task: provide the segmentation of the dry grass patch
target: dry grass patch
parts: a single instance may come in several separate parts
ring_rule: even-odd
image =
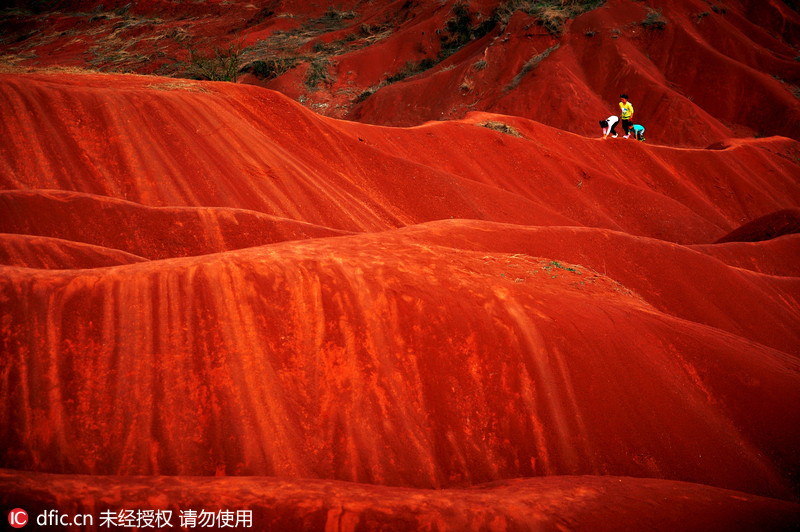
[[[165,82],[147,85],[147,89],[151,89],[165,91],[185,91],[203,93],[210,93],[211,91],[201,84],[189,81],[179,80]]]
[[[0,59],[0,73],[13,74],[25,74],[29,73],[42,74],[104,74],[104,73],[94,69],[75,66],[62,66],[56,65],[41,67],[43,66],[31,66],[19,64],[19,62],[28,59],[23,57],[21,58],[14,56],[2,56]]]
[[[560,35],[563,31],[567,21],[583,13],[596,8],[603,4],[604,0],[508,0],[496,8],[494,17],[502,24],[506,24],[516,10],[521,10],[530,15],[536,16],[541,24],[550,32],[555,35]]]
[[[485,121],[477,124],[478,126],[483,127],[497,131],[515,137],[524,138],[520,132],[510,125],[499,121]]]
[[[508,91],[515,89],[521,82],[524,77],[531,72],[546,58],[554,51],[560,47],[560,42],[539,54],[535,55],[525,64],[521,70],[503,90]]]

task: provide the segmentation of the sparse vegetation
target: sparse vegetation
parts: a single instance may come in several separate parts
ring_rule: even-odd
[[[277,31],[269,38],[243,50],[239,47],[216,49],[211,53],[203,54],[190,47],[189,69],[193,76],[207,79],[236,81],[239,71],[249,72],[263,79],[275,79],[303,62],[309,65],[305,81],[306,88],[313,91],[321,85],[331,83],[330,73],[331,57],[361,46],[367,46],[389,35],[392,29],[391,22],[357,24],[355,32],[337,41],[329,42],[315,39],[324,33],[344,28],[352,20],[357,18],[357,12],[329,8],[322,16],[308,21],[299,28],[285,32]],[[566,20],[603,4],[603,0],[564,0],[554,1],[507,0],[488,17],[483,17],[471,11],[467,2],[458,2],[453,7],[451,16],[439,31],[441,46],[438,56],[407,63],[397,72],[388,76],[378,85],[361,92],[354,101],[360,103],[383,86],[400,81],[430,69],[469,43],[484,36],[499,24],[505,24],[514,12],[521,10],[537,17],[543,25],[555,33],[562,31]],[[550,53],[551,48],[539,57],[532,58],[520,74],[516,83]],[[472,65],[476,72],[488,66],[484,59]],[[305,54],[297,53],[307,43],[312,43]],[[245,58],[248,64],[241,68]],[[272,16],[271,11],[262,16]]]
[[[297,65],[299,59],[292,57],[274,57],[261,60],[257,60],[250,63],[245,66],[242,71],[251,73],[260,78],[268,80],[278,77]]]
[[[139,70],[142,66],[151,65],[167,55],[161,50],[151,45],[166,36],[170,30],[164,29],[159,18],[131,14],[124,6],[114,11],[106,11],[101,5],[90,12],[58,11],[59,17],[63,17],[65,29],[57,30],[48,24],[48,16],[39,16],[38,11],[57,9],[53,2],[28,2],[25,9],[0,9],[0,19],[6,19],[7,23],[0,33],[0,42],[8,52],[27,60],[37,59],[36,51],[46,47],[57,53],[67,47],[75,47],[86,52],[82,58],[87,68],[120,73]],[[25,23],[15,23],[12,18],[33,19]]]
[[[55,0],[28,0],[23,3],[24,8],[14,7],[10,7],[6,8],[7,11],[16,10],[19,12],[25,13],[40,14],[52,10],[58,2]]]
[[[400,81],[429,69],[435,65],[434,60],[429,58],[427,58],[417,62],[411,62],[413,61],[406,62],[405,66],[395,74],[386,78],[384,85],[394,83]]]
[[[575,268],[563,266],[560,262],[553,260],[549,264],[544,266],[544,269],[550,271],[553,267],[567,271],[569,271],[581,275],[581,272]]]
[[[439,30],[441,43],[440,51],[436,58],[425,58],[416,62],[409,62],[395,74],[389,76],[376,87],[372,87],[358,96],[355,103],[360,103],[384,86],[400,81],[432,68],[460,49],[466,44],[487,34],[495,26],[496,21],[489,19],[477,25],[473,25],[473,15],[464,3],[459,2],[453,8],[453,15],[446,23],[444,28]],[[471,81],[465,81],[461,86],[461,91],[468,91],[472,89]],[[478,61],[474,66],[476,71],[486,67],[486,61]]]
[[[362,36],[367,37],[379,35],[391,29],[391,26],[387,23],[374,25],[370,24],[361,24],[360,28],[360,32]]]
[[[794,96],[800,100],[800,88],[796,85],[788,83],[780,77],[776,75],[771,76],[779,82]]]
[[[188,70],[192,76],[213,81],[223,81],[236,82],[238,77],[242,51],[242,45],[240,41],[233,42],[226,48],[214,47],[212,51],[200,51],[191,43],[187,41],[185,45],[190,57]]]
[[[277,31],[268,38],[259,42],[248,48],[244,55],[248,62],[243,70],[265,79],[272,79],[281,75],[303,62],[310,64],[305,83],[308,88],[314,90],[321,83],[331,83],[327,68],[331,65],[330,57],[358,47],[370,44],[387,36],[391,28],[388,24],[368,25],[362,24],[359,30],[342,39],[330,42],[315,39],[326,33],[344,28],[350,20],[355,19],[358,15],[353,11],[342,11],[330,8],[321,16],[309,20],[300,27],[289,31]],[[313,41],[310,52],[298,53],[305,45]]]
[[[328,85],[333,82],[328,73],[328,69],[330,65],[330,61],[325,58],[319,58],[311,61],[305,81],[305,85],[309,90],[314,91],[320,83]]]
[[[471,41],[481,38],[494,28],[496,24],[495,20],[491,18],[487,19],[481,23],[473,24],[474,15],[472,14],[464,3],[459,2],[453,8],[453,16],[446,22],[444,30],[440,31],[441,48],[437,62],[440,62],[450,56]]]
[[[663,18],[661,9],[652,9],[648,8],[648,13],[644,19],[639,24],[648,29],[663,30],[666,26],[667,20]]]
[[[361,103],[383,87],[403,80],[425,71],[433,67],[437,62],[429,57],[417,62],[410,61],[406,62],[405,66],[396,73],[387,77],[380,83],[369,88],[360,93],[353,103]]]
[[[362,92],[353,102],[357,104],[364,101],[377,91],[381,86],[373,86]]]
[[[113,13],[96,10],[90,21],[92,28],[88,32],[94,45],[87,50],[94,56],[88,61],[91,66],[106,70],[123,71],[137,65],[149,63],[155,59],[165,57],[163,52],[157,51],[146,54],[136,50],[142,50],[142,41],[149,40],[154,42],[167,37],[167,31],[162,29],[148,36],[141,35],[157,28],[158,19],[151,19],[129,16],[126,11],[118,10]]]
[[[147,87],[151,89],[164,91],[181,90],[192,92],[201,92],[206,93],[210,91],[198,83],[185,80],[176,80],[169,82],[161,82],[148,85]]]
[[[560,47],[560,44],[556,44],[543,52],[532,57],[523,67],[520,72],[516,75],[504,90],[509,91],[517,87],[524,77],[538,66],[540,62],[546,58],[551,53]]]
[[[436,58],[426,58],[417,62],[408,62],[405,67],[395,74],[388,77],[383,85],[393,83],[422,72],[435,66],[473,40],[483,37],[494,27],[495,22],[490,19],[473,26],[473,15],[464,3],[459,2],[453,8],[453,15],[446,23],[443,29],[439,30],[441,43],[440,52]],[[483,66],[476,66],[476,71],[486,66],[485,60]]]
[[[604,4],[604,0],[552,0],[546,1],[516,0],[508,0],[495,10],[494,18],[502,24],[506,24],[515,11],[521,10],[530,15],[536,16],[542,25],[555,35],[561,34],[568,20]]]
[[[328,25],[339,25],[342,21],[354,19],[358,15],[353,11],[340,11],[329,7],[325,14],[317,20],[318,23]]]

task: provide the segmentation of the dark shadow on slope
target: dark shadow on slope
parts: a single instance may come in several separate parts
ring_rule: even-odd
[[[800,209],[785,209],[761,217],[743,225],[716,241],[716,243],[737,242],[756,242],[770,240],[784,235],[791,234],[800,233]]]

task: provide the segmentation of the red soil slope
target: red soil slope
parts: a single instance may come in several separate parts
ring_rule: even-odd
[[[617,477],[553,477],[545,479],[521,479],[498,482],[480,489],[442,490],[427,492],[423,498],[417,490],[317,480],[230,478],[199,479],[168,477],[135,477],[59,476],[31,473],[20,475],[0,469],[0,493],[12,489],[16,495],[2,500],[4,507],[15,508],[24,505],[35,515],[57,506],[68,515],[91,514],[94,509],[84,501],[102,499],[106,508],[116,511],[148,506],[154,491],[162,498],[157,510],[172,511],[171,524],[178,525],[180,510],[217,507],[236,508],[244,506],[265,517],[259,523],[259,530],[273,531],[302,530],[365,530],[376,529],[398,531],[436,530],[457,532],[467,530],[554,530],[558,529],[611,531],[624,530],[789,530],[800,518],[797,505],[732,491],[686,483]],[[45,492],[41,486],[57,485],[57,495]],[[37,500],[37,507],[30,506],[31,500]]]
[[[341,2],[331,5],[286,1],[252,2],[208,0],[187,6],[163,0],[130,1],[56,1],[48,11],[38,12],[26,3],[0,17],[0,28],[9,35],[0,44],[0,54],[17,68],[67,65],[109,71],[178,76],[193,76],[188,47],[210,56],[215,47],[225,50],[232,44],[241,45],[242,81],[276,89],[322,114],[376,124],[410,126],[433,120],[462,118],[472,110],[520,116],[582,135],[599,133],[598,121],[617,111],[618,94],[628,93],[637,111],[635,120],[647,127],[649,143],[703,147],[734,137],[783,135],[800,141],[800,63],[796,60],[800,43],[800,15],[780,0],[648,0],[612,0],[565,23],[556,35],[537,16],[520,9],[512,13],[509,1],[420,0],[412,2]]]
[[[173,2],[114,3],[64,2],[70,11],[10,14],[4,24],[54,27],[3,47],[17,56],[0,75],[0,436],[0,500],[4,509],[25,508],[33,518],[49,509],[94,515],[96,531],[102,510],[167,510],[250,509],[258,530],[790,529],[800,521],[800,149],[797,104],[786,84],[797,82],[798,14],[776,0],[763,3],[635,2],[615,0],[568,23],[563,36],[554,36],[521,11],[425,73],[382,87],[356,105],[341,92],[371,86],[390,72],[438,52],[452,2],[343,3],[334,14],[296,2],[257,4],[203,2],[189,20]],[[216,83],[154,76],[24,70],[38,63],[86,65],[83,52],[119,31],[143,54],[154,29],[224,35],[237,25],[249,29],[248,43],[281,35],[305,51],[360,30],[364,43],[337,56],[336,80],[304,93],[308,61],[267,82],[290,96],[249,84]],[[656,144],[597,138],[596,114],[613,112],[616,93],[633,78],[638,112],[654,117]],[[710,89],[723,78],[760,95],[760,102]],[[557,45],[513,90],[504,90],[531,57]],[[641,27],[648,9],[662,8],[663,30]],[[489,15],[497,2],[469,3],[470,13]],[[356,117],[363,123],[319,116],[291,97],[332,115]],[[679,65],[707,68],[692,78]],[[776,136],[747,139],[761,129]]]
[[[191,504],[254,506],[261,527],[295,521],[312,530],[335,518],[344,530],[388,524],[411,530],[426,522],[445,530],[505,522],[507,527],[620,526],[633,522],[669,529],[666,513],[759,524],[792,522],[799,513],[796,501],[800,459],[800,282],[796,269],[800,241],[792,235],[756,243],[712,244],[742,225],[800,207],[800,143],[785,138],[728,141],[723,149],[680,149],[586,138],[521,118],[476,113],[464,120],[404,129],[377,127],[319,117],[277,93],[254,87],[197,82],[175,85],[161,77],[9,73],[0,77],[2,109],[2,283],[2,465],[9,470],[2,500],[46,509],[56,496],[71,509],[99,508],[99,495],[108,475],[147,475],[131,484],[130,500],[144,507],[190,504],[180,493],[200,481],[176,479],[157,502],[145,499],[143,489],[164,487],[160,475],[291,478],[300,499],[315,500],[315,490],[334,491],[346,514],[324,504],[312,510],[281,494],[286,481],[262,479],[205,484]],[[501,120],[520,134],[515,137],[478,124]],[[459,489],[522,476],[540,479],[488,485],[478,492]],[[569,493],[592,493],[590,505],[575,505]],[[478,506],[474,514],[451,513],[452,505]],[[327,485],[299,479],[347,481]]]

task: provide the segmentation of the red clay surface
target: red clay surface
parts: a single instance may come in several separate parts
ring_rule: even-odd
[[[800,505],[717,488],[679,482],[621,477],[556,477],[506,480],[472,489],[445,489],[421,494],[419,490],[319,480],[220,477],[209,479],[178,477],[133,477],[63,476],[0,470],[0,493],[15,492],[0,499],[4,507],[14,508],[25,504],[31,519],[50,508],[59,507],[67,515],[92,514],[96,509],[83,501],[102,500],[102,508],[118,512],[135,508],[171,511],[171,524],[180,524],[180,510],[247,507],[264,516],[257,529],[268,531],[310,530],[354,530],[377,529],[397,531],[439,530],[457,532],[467,530],[669,530],[703,531],[712,530],[782,530],[792,528],[800,518]],[[46,491],[42,486],[56,486],[55,493]]]
[[[259,86],[133,75],[34,70],[22,62],[0,74],[0,436],[0,499],[3,509],[98,513],[105,509],[252,508],[256,530],[787,529],[800,523],[800,150],[797,99],[772,76],[779,70],[791,81],[800,63],[782,60],[798,43],[797,13],[774,0],[756,14],[748,2],[726,2],[724,14],[701,2],[652,3],[668,21],[663,31],[638,25],[648,9],[640,2],[613,1],[570,22],[565,35],[554,37],[519,11],[505,30],[469,44],[426,75],[385,86],[348,112],[366,122],[401,124],[412,113],[416,127],[389,127],[320,116],[292,99],[291,71],[270,83],[286,83],[288,96]],[[428,105],[451,105],[431,91],[487,53],[522,66],[533,49],[560,44],[510,96],[499,78],[487,79],[482,103],[447,121],[428,122]],[[662,121],[657,143],[598,138],[596,114],[614,112],[616,85],[593,91],[610,70],[588,72],[590,65],[627,73],[647,115]],[[429,34],[450,17],[452,5],[420,2],[405,20],[399,6],[374,5],[348,25],[396,12],[393,24]],[[767,120],[737,99],[720,101],[703,75],[736,75],[783,120]],[[709,68],[691,88],[693,100],[654,97],[677,76],[673,61],[703,61]],[[348,67],[371,83],[365,58],[391,45],[405,50],[407,31],[352,52]],[[180,16],[171,2],[137,4],[138,16],[161,17],[165,28]],[[192,29],[217,17],[217,31],[232,21],[207,2],[199,6]],[[541,90],[563,96],[569,82],[579,104],[541,102]],[[250,25],[288,24],[300,20],[264,14]],[[477,1],[471,8],[488,14],[495,3]],[[768,137],[752,138],[756,127],[771,127]],[[304,8],[279,1],[273,12]]]
[[[188,6],[165,0],[59,1],[43,12],[22,1],[0,21],[0,29],[9,36],[0,43],[0,56],[15,68],[80,67],[108,71],[181,76],[191,74],[188,46],[208,55],[236,43],[242,47],[243,81],[277,90],[324,115],[383,125],[412,126],[431,120],[462,118],[474,110],[524,117],[584,136],[599,133],[598,121],[617,111],[618,94],[627,92],[636,109],[635,119],[646,127],[648,142],[676,146],[704,147],[735,137],[783,135],[800,141],[800,63],[796,59],[800,45],[800,15],[781,0],[648,0],[608,0],[599,7],[566,22],[561,35],[553,35],[536,17],[521,10],[507,16],[509,2],[487,0],[462,2],[474,39],[451,56],[440,52],[458,37],[456,1],[367,2],[344,0],[333,5],[290,1],[250,2],[227,0],[205,0]],[[283,70],[254,74],[254,64],[282,60]],[[653,16],[664,25],[646,25]]]

